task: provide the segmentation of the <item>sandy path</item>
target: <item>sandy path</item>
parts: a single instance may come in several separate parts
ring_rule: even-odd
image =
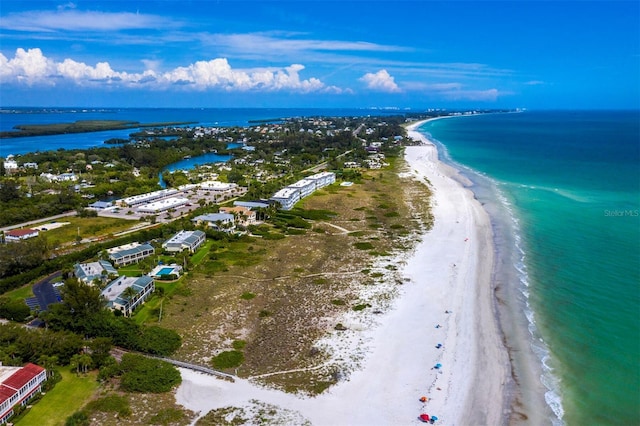
[[[203,415],[212,409],[228,406],[248,406],[250,400],[257,400],[295,411],[314,425],[377,425],[418,424],[417,416],[424,412],[439,416],[438,424],[456,425],[479,424],[496,425],[505,423],[504,383],[508,380],[509,365],[494,318],[491,284],[493,257],[492,233],[488,216],[470,192],[455,179],[455,170],[437,161],[437,149],[414,130],[410,129],[410,137],[423,140],[424,146],[407,147],[405,156],[410,166],[410,174],[421,180],[427,179],[432,183],[435,224],[412,253],[404,255],[407,263],[402,272],[407,279],[392,310],[378,317],[378,327],[362,329],[360,340],[366,342],[367,353],[359,369],[351,374],[349,380],[334,386],[318,397],[303,398],[259,387],[243,379],[232,383],[182,369],[183,383],[176,393],[177,403]],[[418,400],[423,395],[430,398],[425,405]],[[431,368],[438,363],[442,365],[439,369]]]

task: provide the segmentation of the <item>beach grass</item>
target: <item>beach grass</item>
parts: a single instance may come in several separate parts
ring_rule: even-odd
[[[185,295],[176,293],[172,298],[165,298],[161,326],[177,330],[183,337],[183,347],[174,355],[179,359],[204,364],[220,352],[234,350],[232,342],[242,340],[246,342],[243,361],[236,373],[244,377],[313,366],[326,361],[326,354],[314,347],[315,342],[329,330],[334,331],[339,315],[353,310],[354,306],[362,305],[363,310],[376,304],[376,300],[364,300],[358,295],[362,288],[375,283],[369,273],[373,271],[377,280],[383,280],[375,266],[396,253],[410,248],[411,242],[407,234],[421,230],[425,225],[420,213],[429,214],[428,190],[423,184],[400,178],[397,173],[405,166],[401,159],[392,159],[389,169],[365,171],[360,182],[347,188],[336,185],[334,190],[324,192],[322,196],[309,196],[297,205],[295,211],[283,217],[290,220],[292,216],[314,218],[306,220],[314,227],[320,227],[325,232],[309,232],[304,235],[291,235],[275,240],[247,237],[235,242],[216,242],[184,281]],[[300,372],[293,375],[275,375],[263,380],[281,388],[317,393],[334,382],[331,373],[320,369]],[[262,235],[277,233],[268,224],[259,228]],[[377,227],[370,230],[365,216],[373,216]],[[411,207],[404,200],[407,192],[416,199]],[[394,270],[382,268],[387,274],[394,274]],[[354,243],[361,243],[362,249],[355,248]],[[380,295],[381,300],[392,296]],[[399,240],[408,240],[400,245]]]

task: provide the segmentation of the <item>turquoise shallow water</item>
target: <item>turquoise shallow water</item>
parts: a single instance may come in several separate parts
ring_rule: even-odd
[[[522,250],[522,255],[511,257],[518,272],[505,285],[517,287],[524,298],[519,315],[525,316],[531,344],[544,373],[542,379],[548,390],[546,399],[563,422],[572,425],[595,424],[640,424],[640,116],[639,112],[563,111],[488,115],[437,120],[428,123],[420,129],[444,145],[452,161],[469,167],[494,183],[499,196],[478,184],[471,189],[480,192],[480,200],[493,197],[512,217],[517,226],[511,232],[518,232],[502,250]]]

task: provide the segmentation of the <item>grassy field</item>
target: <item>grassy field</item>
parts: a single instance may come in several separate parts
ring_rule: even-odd
[[[7,297],[13,300],[23,300],[30,297],[34,296],[31,285],[27,285],[3,294],[3,297]]]
[[[93,396],[98,388],[98,384],[95,374],[90,374],[83,376],[78,376],[67,369],[62,369],[62,380],[27,412],[15,425],[22,426],[36,425],[41,426],[60,426],[65,424],[66,418],[82,408]]]
[[[75,242],[78,236],[83,237],[100,238],[98,237],[105,236],[129,229],[137,223],[128,220],[103,217],[89,217],[85,218],[77,217],[68,217],[59,221],[62,223],[69,222],[69,224],[50,230],[41,232],[46,238],[50,245],[57,247],[69,243]]]

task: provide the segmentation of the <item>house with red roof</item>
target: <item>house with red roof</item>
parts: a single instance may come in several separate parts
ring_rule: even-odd
[[[15,242],[23,240],[30,238],[36,237],[39,235],[39,231],[34,229],[28,228],[23,228],[21,229],[16,229],[5,232],[5,238],[6,242]]]
[[[19,405],[25,406],[31,398],[36,394],[41,391],[42,384],[46,379],[46,371],[43,367],[30,363],[22,367],[6,367],[0,366],[0,424],[5,424],[10,417],[14,414],[15,407]]]

